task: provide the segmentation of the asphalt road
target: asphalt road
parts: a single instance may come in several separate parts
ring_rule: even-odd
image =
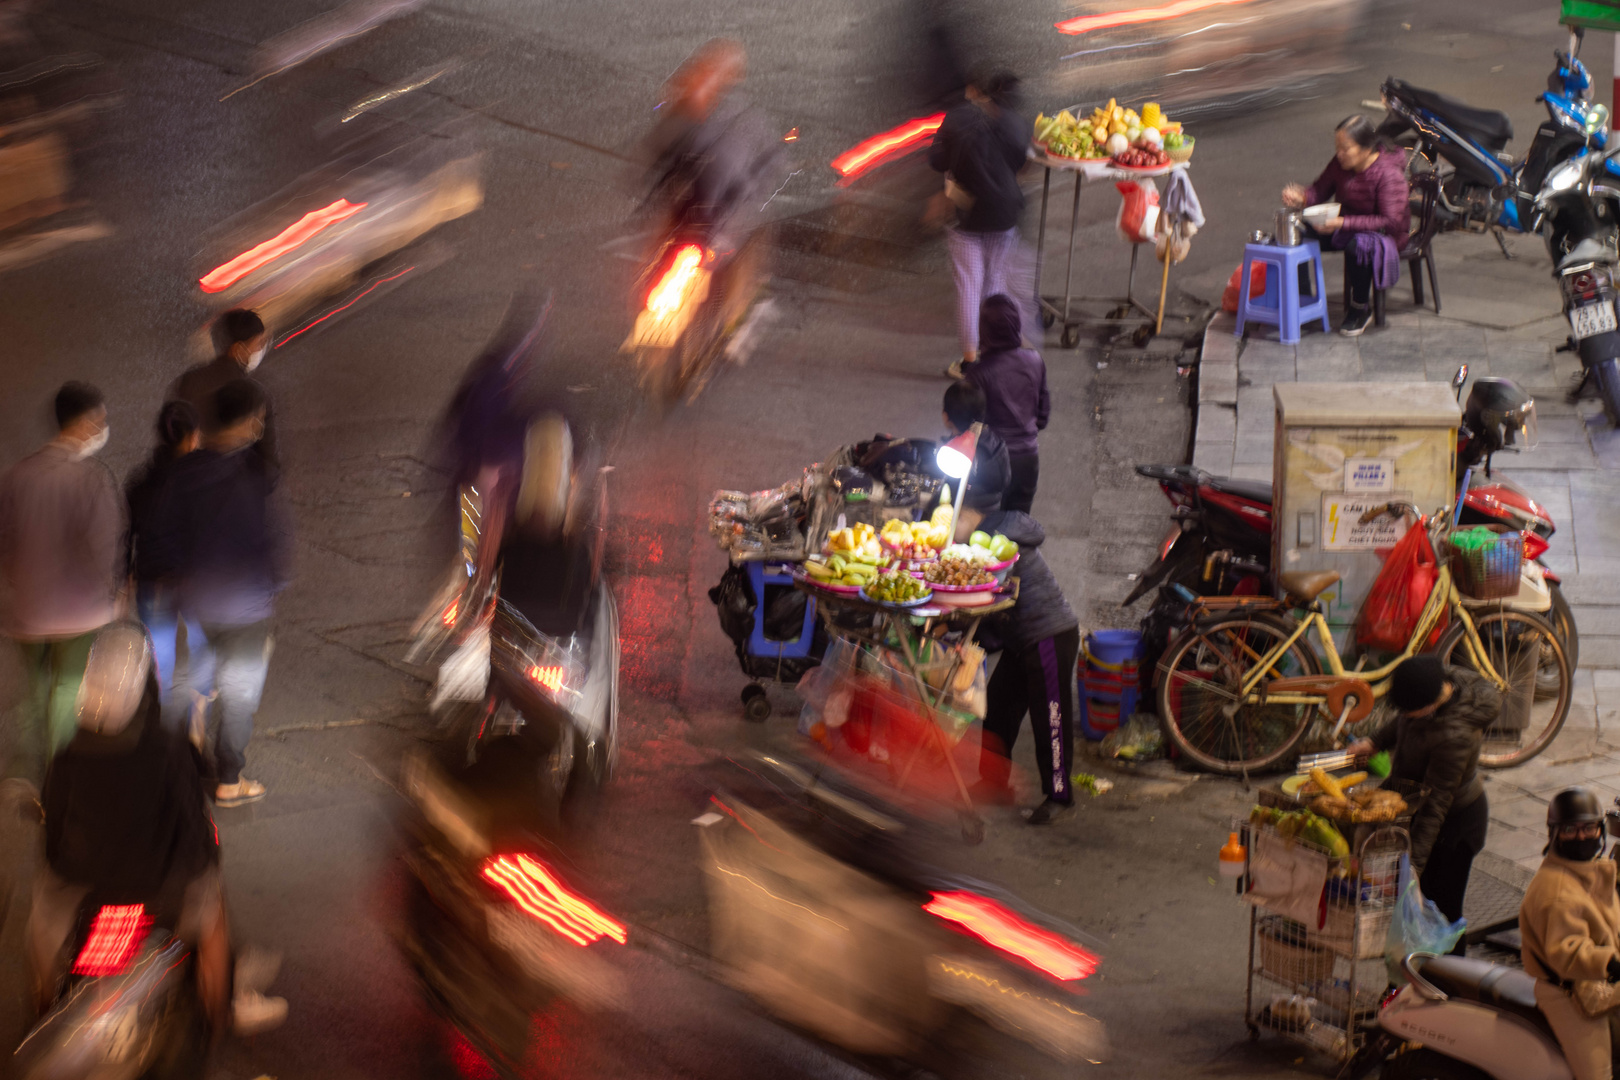
[[[911,6],[819,0],[781,7],[726,3],[547,5],[437,1],[223,101],[247,81],[254,46],[322,11],[324,2],[63,1],[39,13],[34,25],[52,45],[105,56],[126,99],[79,161],[87,194],[114,234],[0,277],[0,464],[9,464],[45,438],[47,397],[65,377],[92,379],[107,391],[113,434],[105,458],[121,476],[141,458],[163,389],[188,363],[188,341],[205,316],[191,287],[200,253],[222,225],[332,158],[336,119],[357,101],[459,59],[411,119],[484,152],[485,206],[433,236],[448,260],[274,352],[261,371],[276,399],[297,536],[297,578],[278,608],[276,651],[248,770],[272,789],[264,803],[219,814],[233,916],[241,936],[285,951],[286,1027],[218,1054],[219,1077],[481,1076],[430,1019],[393,947],[398,760],[428,734],[421,683],[398,665],[408,627],[440,573],[442,483],[430,469],[433,423],[459,374],[493,330],[513,290],[533,285],[555,292],[551,371],[613,448],[615,513],[609,567],[623,608],[626,683],[624,767],[601,818],[577,846],[606,903],[664,946],[627,953],[638,997],[623,1017],[546,1016],[537,1026],[535,1076],[840,1076],[893,1071],[893,1063],[857,1062],[771,1022],[709,977],[702,960],[707,932],[691,819],[706,795],[694,770],[728,748],[789,737],[792,693],[772,690],[779,716],[762,729],[737,722],[738,672],[705,594],[724,564],[705,533],[701,512],[713,489],[774,486],[841,443],[882,431],[935,433],[941,367],[955,350],[942,251],[804,245],[788,258],[778,321],[758,357],[660,424],[636,412],[616,348],[626,329],[633,172],[626,159],[666,74],[696,45],[718,32],[743,37],[751,50],[750,94],[799,137],[778,209],[822,228],[837,197],[826,161],[857,140],[913,114],[922,57]],[[1295,1075],[1294,1051],[1241,1038],[1242,911],[1206,884],[1222,824],[1247,804],[1232,785],[1137,787],[1036,838],[1011,814],[991,818],[988,842],[961,860],[1111,942],[1095,1001],[1117,1047],[1106,1075]],[[1216,299],[1248,230],[1268,224],[1280,184],[1313,177],[1330,154],[1332,126],[1393,73],[1511,113],[1524,146],[1558,32],[1553,4],[1445,1],[1388,10],[1356,57],[1363,67],[1288,104],[1203,126],[1194,176],[1210,223],[1171,278],[1174,308]],[[1108,622],[1163,524],[1162,502],[1129,478],[1132,460],[1176,458],[1186,446],[1185,385],[1166,356],[1117,353],[1100,341],[1066,352],[1048,344],[1057,404],[1036,512],[1053,534],[1046,551],[1089,625]],[[1023,1],[968,16],[974,45],[1028,72],[1031,105],[1052,110],[1075,79],[1049,26],[1063,14]],[[0,932],[0,1042],[24,1023],[17,952],[32,834],[7,825],[0,837],[10,900]],[[1115,198],[1099,187],[1081,201],[1076,294],[1120,293],[1129,254],[1113,233]],[[936,1067],[955,1076],[1057,1076],[1056,1068],[1011,1048],[997,1061],[980,1046]],[[1048,242],[1059,244],[1069,222],[1061,184]],[[1594,77],[1608,86],[1607,43],[1594,37]],[[899,166],[874,192],[892,196],[912,183]]]

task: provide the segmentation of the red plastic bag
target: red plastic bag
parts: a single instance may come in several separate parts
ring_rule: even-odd
[[[1435,586],[1438,575],[1437,558],[1421,521],[1408,530],[1389,553],[1364,603],[1356,625],[1356,641],[1364,647],[1400,652],[1405,649]],[[1426,647],[1434,647],[1446,623],[1443,619],[1435,628]]]
[[[1117,229],[1124,240],[1131,244],[1153,242],[1160,210],[1159,193],[1152,181],[1145,179],[1116,182],[1116,189],[1122,194],[1122,203],[1116,219]]]
[[[1237,313],[1240,297],[1240,283],[1242,268],[1240,264],[1232,273],[1223,293],[1222,309],[1233,314]],[[1266,279],[1266,263],[1256,262],[1251,265],[1250,297],[1255,297],[1264,294]]]

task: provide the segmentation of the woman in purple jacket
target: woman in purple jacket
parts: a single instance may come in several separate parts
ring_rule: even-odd
[[[1329,244],[1345,252],[1351,289],[1350,301],[1340,333],[1351,337],[1361,335],[1370,320],[1370,298],[1376,270],[1379,287],[1389,288],[1399,275],[1399,251],[1408,237],[1410,221],[1409,190],[1401,154],[1385,150],[1372,124],[1360,114],[1343,119],[1335,130],[1336,155],[1310,187],[1288,184],[1281,195],[1288,207],[1302,207],[1332,200],[1341,203],[1341,214],[1324,222],[1319,233],[1329,235]]]

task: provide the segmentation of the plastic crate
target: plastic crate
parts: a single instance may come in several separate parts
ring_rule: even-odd
[[[1477,549],[1463,550],[1447,542],[1448,560],[1451,573],[1459,591],[1472,599],[1485,600],[1513,597],[1519,592],[1523,558],[1523,541],[1520,533],[1501,525],[1475,526],[1496,533],[1495,540]]]

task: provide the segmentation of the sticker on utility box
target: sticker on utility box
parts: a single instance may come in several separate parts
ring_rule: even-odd
[[[1367,457],[1350,457],[1344,463],[1343,491],[1358,493],[1388,493],[1393,490],[1394,457],[1371,458]]]
[[[1365,524],[1360,523],[1362,516],[1370,510],[1381,507],[1392,501],[1410,500],[1409,493],[1391,493],[1381,496],[1340,493],[1324,493],[1322,497],[1322,548],[1327,551],[1366,551],[1390,548],[1405,534],[1408,524],[1405,515],[1384,514]]]

